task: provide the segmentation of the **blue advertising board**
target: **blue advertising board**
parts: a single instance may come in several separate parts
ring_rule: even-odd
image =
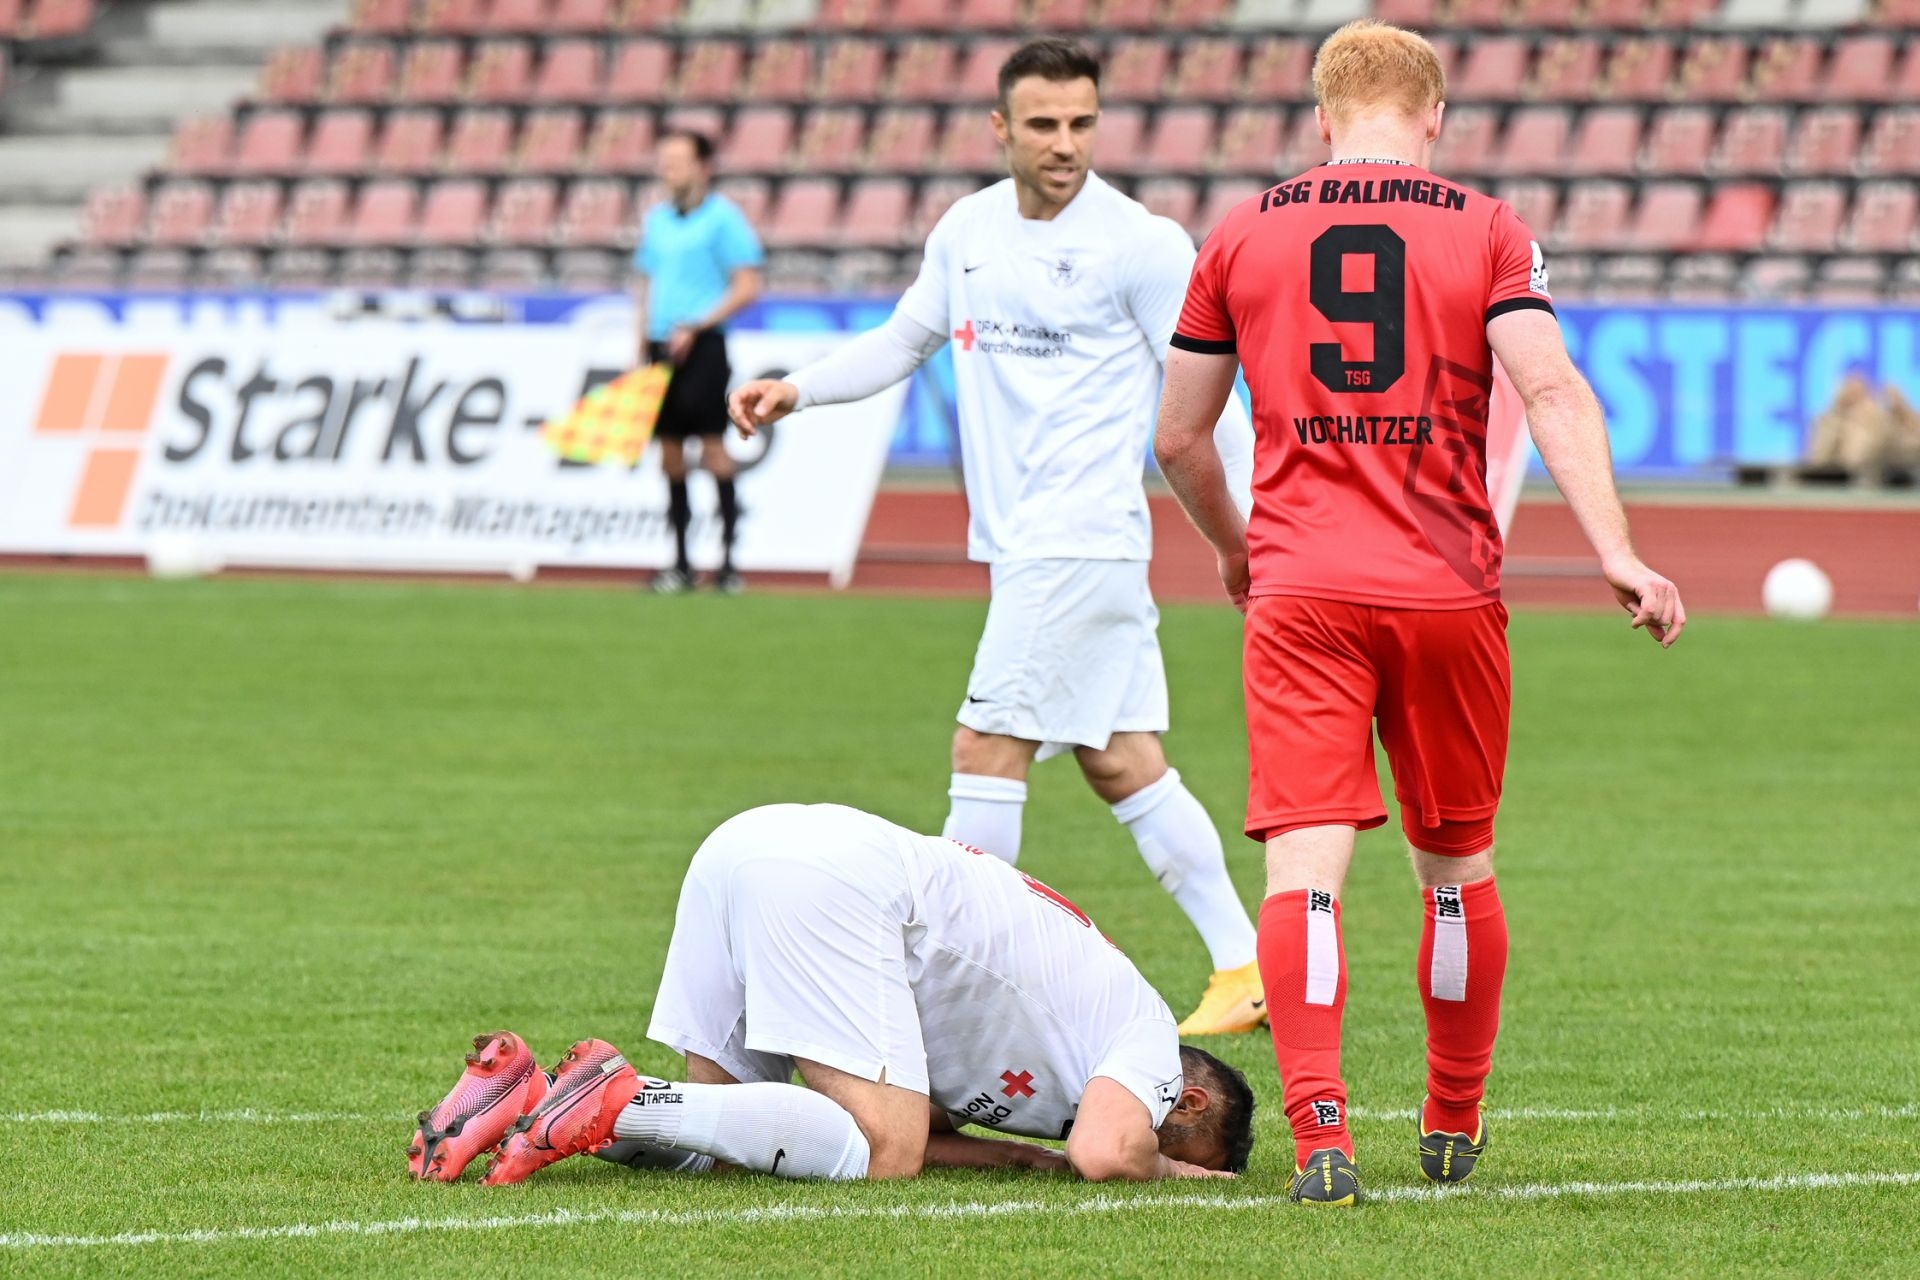
[[[1559,310],[1569,349],[1606,409],[1617,468],[1626,477],[1678,479],[1715,477],[1733,463],[1785,463],[1799,458],[1808,429],[1845,373],[1858,368],[1876,385],[1893,385],[1920,403],[1920,312],[1907,309],[1566,305]],[[350,294],[209,294],[0,293],[0,340],[10,325],[57,325],[70,318],[111,325],[143,312],[171,311],[190,324],[193,314],[247,315],[267,326],[289,311],[350,313],[375,301]],[[530,294],[430,300],[387,294],[377,301],[386,314],[409,305],[456,323],[582,324],[588,316],[603,326],[626,302],[618,296]],[[899,465],[945,466],[953,463],[953,370],[944,350],[915,376],[893,440],[891,459]],[[767,298],[741,318],[740,327],[792,333],[853,332],[876,326],[891,312],[892,298],[828,296]]]

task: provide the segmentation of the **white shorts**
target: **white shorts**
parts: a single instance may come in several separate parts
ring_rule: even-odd
[[[710,1058],[742,1082],[790,1081],[796,1057],[925,1094],[930,1084],[918,1011],[909,981],[905,929],[915,910],[904,864],[889,844],[891,828],[881,820],[833,806],[775,805],[749,811],[725,822],[701,845],[688,868],[648,1036],[674,1050]]]
[[[1103,750],[1116,732],[1164,732],[1168,726],[1168,699],[1164,665],[1157,637],[1158,612],[1148,587],[1148,564],[1138,561],[1047,559],[996,563],[992,567],[992,599],[958,722],[976,731],[1043,743],[1041,758],[1081,745]]]

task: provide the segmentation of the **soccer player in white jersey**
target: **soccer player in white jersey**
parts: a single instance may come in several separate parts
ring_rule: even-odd
[[[1240,1072],[1178,1041],[1170,1009],[1127,959],[1073,903],[999,859],[844,806],[782,804],[751,810],[724,823],[700,847],[688,868],[648,1036],[686,1055],[685,1082],[641,1078],[606,1041],[576,1043],[548,1079],[510,1032],[479,1039],[467,1072],[434,1118],[415,1163],[420,1176],[452,1181],[462,1166],[437,1161],[446,1142],[475,1154],[506,1138],[484,1181],[510,1184],[567,1155],[587,1153],[638,1167],[701,1171],[722,1163],[791,1178],[894,1178],[937,1166],[1054,1168],[1096,1181],[1202,1176],[1244,1170],[1252,1142],[1253,1095]],[[1065,1141],[1064,1150],[960,1132],[972,1128]]]
[[[1167,690],[1147,572],[1152,539],[1142,475],[1163,364],[1195,255],[1188,233],[1112,188],[1089,170],[1099,109],[1097,60],[1070,40],[1030,41],[1003,64],[992,124],[1008,155],[1011,178],[957,202],[929,235],[920,274],[887,323],[783,381],[750,381],[730,397],[730,415],[744,433],[813,405],[859,400],[906,377],[951,338],[969,512],[969,556],[992,566],[992,602],[954,737],[947,835],[1011,861],[1017,859],[1032,762],[1071,748],[1087,781],[1134,836],[1142,857],[1201,933],[1215,971],[1200,1004],[1179,1027],[1184,1035],[1252,1030],[1265,1019],[1252,924],[1227,875],[1219,834],[1201,805],[1167,764],[1159,736],[1168,726]],[[1219,424],[1223,455],[1244,460],[1240,491],[1251,466],[1251,425],[1236,400]]]

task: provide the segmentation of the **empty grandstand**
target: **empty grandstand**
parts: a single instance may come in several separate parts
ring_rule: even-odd
[[[1200,237],[1230,204],[1320,158],[1306,73],[1319,35],[1365,12],[1430,31],[1449,66],[1451,112],[1434,168],[1504,195],[1553,250],[1556,291],[1569,297],[1858,301],[1920,298],[1915,177],[1920,177],[1920,3],[1915,0],[1375,0],[397,0],[331,6],[334,29],[257,55],[244,101],[163,121],[171,142],[118,179],[92,183],[80,217],[60,209],[63,243],[15,272],[67,286],[381,285],[602,288],[618,283],[646,186],[652,140],[668,120],[697,123],[720,139],[723,187],[766,231],[776,289],[890,289],[912,275],[917,244],[944,207],[1001,169],[982,107],[1010,44],[1032,29],[1080,32],[1107,59],[1098,169]],[[192,32],[231,52],[235,44],[179,17],[282,7],[187,3],[97,6],[80,0],[0,0],[14,91],[0,105],[15,126],[46,128],[33,81],[147,57],[178,71],[195,67]],[[98,7],[122,35],[85,35]],[[309,24],[330,6],[286,5]],[[180,39],[156,43],[169,13]]]

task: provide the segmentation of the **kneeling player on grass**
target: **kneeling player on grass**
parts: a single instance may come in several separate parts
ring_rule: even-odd
[[[1090,1181],[1221,1175],[1244,1169],[1252,1143],[1253,1097],[1243,1075],[1205,1052],[1179,1045],[1170,1009],[1130,962],[1066,899],[1000,860],[844,806],[772,805],[731,818],[704,842],[687,871],[649,1036],[687,1055],[686,1083],[639,1077],[614,1047],[596,1039],[575,1044],[549,1079],[510,1032],[480,1038],[462,1081],[423,1122],[412,1153],[414,1175],[452,1181],[476,1154],[505,1140],[484,1181],[491,1185],[519,1182],[548,1163],[582,1152],[641,1167],[704,1171],[719,1162],[792,1178],[907,1178],[930,1166],[1067,1169]],[[1065,1151],[959,1133],[966,1126],[1065,1141]]]

